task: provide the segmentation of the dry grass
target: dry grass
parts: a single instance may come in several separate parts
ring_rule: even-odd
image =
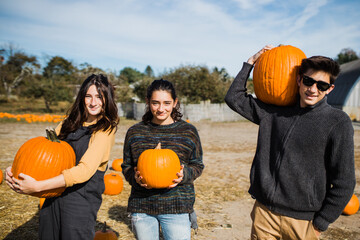
[[[251,221],[249,215],[253,201],[247,193],[249,185],[248,177],[252,158],[255,152],[257,132],[257,127],[249,122],[241,122],[221,123],[202,122],[193,124],[198,128],[201,137],[204,153],[204,162],[206,166],[202,176],[195,181],[196,192],[197,196],[195,206],[198,217],[199,231],[197,235],[193,234],[193,239],[248,239]],[[38,198],[13,193],[4,182],[0,187],[0,239],[37,239],[38,219]],[[130,222],[126,211],[127,201],[130,191],[129,185],[125,182],[123,192],[115,196],[103,196],[103,202],[98,214],[96,230],[101,229],[103,221],[117,234],[119,239],[135,239],[131,229]],[[44,130],[50,124],[0,123],[0,168],[4,171],[7,166],[11,165],[15,154],[18,149],[26,140],[36,136],[45,135]],[[360,239],[360,213],[350,216],[342,216],[323,234],[322,239]],[[127,128],[135,121],[122,121],[116,137],[116,143],[112,151],[111,160],[122,156],[123,141]],[[360,129],[355,130],[355,145],[356,171],[358,182],[355,192],[360,197]]]

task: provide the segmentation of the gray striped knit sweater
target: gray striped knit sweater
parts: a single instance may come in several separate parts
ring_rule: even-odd
[[[130,127],[127,132],[124,143],[122,171],[126,179],[132,187],[128,203],[128,212],[134,212],[152,214],[164,214],[189,213],[193,211],[193,207],[195,200],[195,192],[193,182],[196,178],[200,176],[204,168],[202,160],[202,149],[198,132],[194,126],[181,120],[170,125],[159,125],[151,123],[146,124],[141,122]],[[146,189],[137,184],[134,177],[134,168],[141,153],[148,149],[154,149],[160,141],[163,149],[172,149],[178,156],[182,165],[184,165],[184,179],[179,185],[171,189]]]

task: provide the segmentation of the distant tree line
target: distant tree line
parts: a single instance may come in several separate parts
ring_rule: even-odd
[[[155,79],[165,79],[171,81],[175,86],[180,100],[183,104],[192,103],[199,103],[200,101],[209,100],[214,103],[223,103],[226,92],[233,79],[228,73],[224,67],[220,69],[216,67],[210,70],[207,66],[201,65],[182,65],[156,75],[149,64],[143,72],[131,67],[125,67],[118,72],[104,71],[104,70],[93,66],[88,63],[83,63],[76,66],[70,61],[60,56],[49,57],[46,66],[42,67],[39,62],[36,56],[32,56],[17,48],[12,42],[0,47],[0,101],[9,101],[14,95],[18,98],[43,98],[45,107],[48,112],[52,111],[51,107],[59,101],[72,101],[78,87],[83,81],[87,77],[91,74],[106,74],[116,88],[117,101],[122,102],[130,102],[135,101],[144,102],[146,97],[146,87]],[[360,58],[352,49],[346,48],[339,53],[336,59],[340,64]],[[253,91],[251,78],[248,84],[248,90]]]

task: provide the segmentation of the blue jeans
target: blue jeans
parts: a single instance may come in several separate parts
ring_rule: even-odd
[[[191,228],[190,221],[188,213],[180,214],[169,214],[151,215],[143,213],[132,213],[131,218],[132,226],[138,240],[154,240],[159,239],[159,224],[161,227],[162,234],[165,240],[191,240]]]

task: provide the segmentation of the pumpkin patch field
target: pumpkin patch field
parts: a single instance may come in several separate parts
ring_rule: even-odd
[[[207,240],[219,239],[224,240],[249,240],[251,225],[250,214],[254,201],[247,192],[249,185],[249,175],[252,159],[255,152],[258,126],[247,121],[231,122],[215,122],[203,121],[201,122],[191,122],[199,131],[204,154],[204,159],[205,168],[203,174],[195,182],[196,199],[195,204],[195,210],[198,217],[199,228],[196,234],[192,231],[192,239]],[[39,215],[39,197],[15,194],[4,181],[0,185],[0,239],[22,239],[33,240],[38,239],[37,235]],[[126,131],[136,121],[121,120],[116,136],[115,145],[112,150],[109,162],[109,167],[106,174],[117,173],[123,178],[123,189],[119,194],[111,195],[103,195],[103,202],[98,213],[96,231],[101,231],[106,221],[107,230],[114,232],[118,239],[131,240],[135,239],[126,209],[131,187],[125,180],[121,172],[114,170],[111,166],[113,160],[122,158],[123,144]],[[46,127],[56,127],[57,123],[51,122],[37,122],[30,124],[24,121],[13,122],[0,122],[0,169],[5,173],[6,167],[11,165],[18,150],[27,140],[39,136],[46,136],[45,131]],[[341,215],[335,223],[331,224],[328,230],[322,234],[320,239],[333,240],[360,239],[360,210],[356,213],[351,215]],[[360,200],[360,123],[354,123],[355,134],[354,138],[355,150],[355,162],[357,182],[354,193]]]

